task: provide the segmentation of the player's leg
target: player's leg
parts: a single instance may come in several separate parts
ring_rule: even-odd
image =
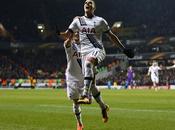
[[[109,117],[108,116],[109,106],[106,104],[104,102],[101,96],[101,94],[98,88],[96,87],[95,78],[94,78],[91,89],[92,94],[94,98],[99,105],[101,109],[102,117],[103,122],[106,123],[107,122]]]
[[[67,95],[69,99],[73,101],[73,105],[72,109],[74,114],[75,114],[75,117],[77,121],[77,130],[83,130],[83,124],[81,114],[81,109],[80,104],[77,103],[79,102],[77,102],[79,98],[80,94],[79,90],[79,86],[78,82],[72,81],[71,82],[67,82]]]
[[[94,79],[92,85],[91,89],[92,95],[96,101],[99,105],[101,109],[102,109],[106,108],[105,104],[101,96],[101,94],[98,88],[96,87]]]
[[[77,122],[77,130],[83,130],[83,124],[81,115],[81,111],[80,104],[77,103],[78,99],[74,99],[73,102],[73,111],[75,115]]]
[[[158,78],[155,76],[152,77],[153,87],[156,92],[158,89],[157,82],[158,84]]]
[[[84,84],[84,88],[83,95],[89,96],[87,95],[89,95],[89,91],[91,87],[94,75],[94,70],[93,72],[94,64],[95,59],[90,57],[89,58],[88,57],[86,61],[85,59],[85,64],[84,68],[85,66],[85,71]]]
[[[155,82],[155,77],[151,75],[151,79],[152,83],[151,90],[153,88],[154,90],[156,85]]]
[[[78,123],[81,125],[84,124],[82,122],[81,115],[81,111],[80,104],[77,103],[77,100],[79,99],[74,99],[73,102],[73,111],[76,117]]]
[[[84,81],[84,89],[82,97],[80,98],[78,102],[81,104],[88,104],[89,100],[88,99],[90,91],[94,76],[94,69],[96,65],[104,59],[106,54],[105,53],[104,51],[99,49],[95,49],[95,50],[84,57],[83,58],[84,75],[85,76]]]
[[[155,91],[159,90],[159,79],[160,78],[156,77],[156,81],[155,82],[156,86],[155,87]]]
[[[94,75],[94,68],[97,63],[98,63],[98,59],[91,54],[95,52],[90,52],[89,54],[82,56],[82,68],[84,76],[84,88],[83,93],[81,97],[78,101],[78,103],[83,104],[90,104],[89,96],[90,94],[90,90],[92,83]]]
[[[90,98],[89,100],[90,95],[89,97],[90,93],[90,90],[92,83],[94,73],[93,70],[94,67],[93,60],[95,60],[95,59],[88,57],[90,58],[85,57],[83,60],[83,64],[82,67],[83,65],[84,77],[84,87],[83,92],[79,100],[78,101],[79,104],[90,104]]]
[[[129,81],[127,79],[125,82],[125,89],[128,89],[129,83]]]
[[[156,92],[158,90],[156,80],[154,80],[153,83],[153,88]]]
[[[108,116],[109,106],[107,104],[106,105],[102,99],[100,91],[95,87],[93,85],[91,88],[92,94],[94,98],[99,105],[101,109],[102,117],[103,122],[106,123],[107,122],[109,117]]]
[[[128,89],[133,89],[132,86],[132,79],[129,79],[128,82]]]

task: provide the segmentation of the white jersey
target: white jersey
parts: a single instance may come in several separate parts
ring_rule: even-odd
[[[162,69],[158,66],[150,66],[148,71],[151,75],[151,77],[159,77],[159,70],[160,70]]]
[[[64,46],[66,54],[67,62],[67,66],[65,76],[66,74],[66,80],[69,81],[83,81],[82,67],[81,67],[82,65],[81,60],[80,49],[79,45],[72,43],[70,47],[68,48],[67,48]]]
[[[98,48],[104,50],[104,47],[102,43],[102,34],[105,32],[109,31],[110,29],[106,20],[101,17],[95,16],[91,17],[93,18],[88,18],[84,16],[80,16],[82,17],[76,17],[70,25],[69,28],[70,29],[74,32],[79,31],[80,40],[81,46],[81,53],[82,55],[86,55],[88,53],[93,51],[95,49],[93,48]]]

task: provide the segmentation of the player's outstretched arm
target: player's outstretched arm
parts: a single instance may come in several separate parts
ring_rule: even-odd
[[[173,66],[166,67],[166,69],[171,69],[175,68],[175,65],[171,65]]]
[[[59,27],[57,24],[55,27],[56,29],[55,30],[57,35],[64,40],[69,39],[67,38],[72,39],[73,37],[74,31],[71,29],[74,28],[74,27],[77,23],[76,24],[77,20],[79,24],[79,19],[77,19],[81,17],[80,16],[76,16],[76,18],[75,16],[72,22],[70,26],[69,24],[69,28],[64,32],[61,32]]]
[[[64,32],[61,32],[57,26],[56,27],[56,31],[57,37],[58,35],[61,39],[65,40],[68,39],[72,39],[73,37],[73,31],[69,29]]]
[[[60,32],[59,28],[56,26],[56,33],[60,38],[64,40],[64,44],[66,48],[68,48],[72,45],[71,44],[73,37],[73,31],[69,29],[64,32]]]
[[[114,44],[121,49],[126,56],[130,58],[133,58],[134,57],[134,53],[133,50],[129,49],[124,46],[116,35],[110,30],[107,34],[107,35],[112,42]]]
[[[107,35],[112,43],[116,45],[118,47],[123,50],[125,49],[125,47],[121,42],[117,36],[111,31],[110,30],[107,34]]]

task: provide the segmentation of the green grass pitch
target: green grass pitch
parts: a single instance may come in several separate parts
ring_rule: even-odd
[[[109,111],[110,118],[108,123],[103,123],[101,119],[101,112],[98,106],[94,100],[92,105],[83,105],[82,107],[83,123],[84,121],[85,130],[175,130],[175,90],[160,90],[156,92],[152,90],[101,90],[104,101],[110,106],[110,113]],[[6,90],[0,89],[0,130],[76,130],[76,121],[72,112],[72,102],[67,99],[65,89],[51,89],[47,90],[43,89],[23,90]]]

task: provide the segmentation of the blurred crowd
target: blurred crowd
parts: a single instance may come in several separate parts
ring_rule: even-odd
[[[37,79],[65,79],[65,74],[64,76],[66,65],[66,58],[64,52],[64,50],[54,49],[39,49],[34,51],[33,49],[19,49],[17,50],[14,49],[10,50],[1,50],[0,53],[0,81],[7,79],[28,79],[32,77],[32,78]],[[135,78],[134,79],[137,86],[151,85],[152,83],[150,79],[151,78],[147,76],[148,67],[150,66],[150,61],[144,60],[146,61],[137,61],[122,59],[117,59],[114,57],[108,57],[98,66],[97,71],[97,85],[107,85],[109,81],[113,84],[115,83],[118,85],[125,85],[127,76],[127,70],[128,66],[132,66],[135,74]],[[160,71],[160,85],[173,84],[175,83],[175,69],[168,70],[164,69]],[[170,59],[170,61],[169,62],[161,61],[158,62],[161,64],[163,64],[163,66],[168,66],[172,64]]]
[[[29,33],[40,39],[35,38],[35,40],[28,35],[26,35],[30,37],[25,36],[24,30],[21,32],[17,26],[13,26],[10,30],[6,30],[6,29],[1,23],[0,26],[0,63],[0,83],[5,80],[18,79],[30,79],[32,76],[32,79],[65,79],[65,74],[64,76],[66,65],[66,59],[62,44],[56,44],[52,47],[47,46],[44,42],[52,41],[51,44],[54,40],[52,36],[56,37],[55,32],[48,33],[41,36],[37,29],[31,29],[35,32]],[[150,77],[146,76],[147,74],[148,68],[150,65],[149,61],[150,55],[147,54],[154,54],[150,57],[156,57],[158,53],[163,52],[165,53],[174,52],[174,42],[173,37],[158,37],[152,38],[154,35],[151,36],[145,33],[149,32],[151,34],[152,31],[148,28],[144,26],[144,28],[140,28],[140,31],[144,33],[143,35],[149,36],[141,40],[142,36],[136,35],[137,40],[126,39],[130,37],[125,36],[122,38],[124,43],[129,47],[134,49],[135,53],[139,56],[145,54],[140,60],[129,60],[122,57],[109,56],[111,54],[122,54],[121,50],[108,46],[108,42],[105,42],[107,54],[109,54],[108,57],[98,66],[97,71],[97,85],[105,85],[109,83],[113,84],[124,85],[126,84],[127,70],[128,66],[133,66],[136,75],[134,80],[135,80],[136,85],[140,86],[147,85],[151,85]],[[175,83],[174,69],[170,70],[164,70],[160,71],[160,84],[162,85],[171,84]],[[160,62],[165,66],[171,65],[171,61],[167,63],[168,59]],[[57,38],[56,41],[61,43],[64,41],[60,41],[59,42]],[[168,56],[173,58],[174,54]],[[36,44],[43,47],[39,48]],[[52,37],[50,41],[48,36]],[[144,32],[143,29],[147,29]],[[117,34],[118,32],[113,31]],[[5,26],[9,28],[11,27]],[[5,23],[8,24],[8,22]],[[139,32],[139,30],[136,31]],[[20,42],[20,44],[17,43]]]
[[[0,53],[0,77],[3,78],[26,78],[29,76],[33,76],[33,77],[41,79],[46,78],[64,78],[64,71],[66,66],[66,60],[64,55],[64,51],[54,50],[39,50],[35,51],[31,49],[25,50],[21,49],[14,49],[12,50],[1,50]]]

